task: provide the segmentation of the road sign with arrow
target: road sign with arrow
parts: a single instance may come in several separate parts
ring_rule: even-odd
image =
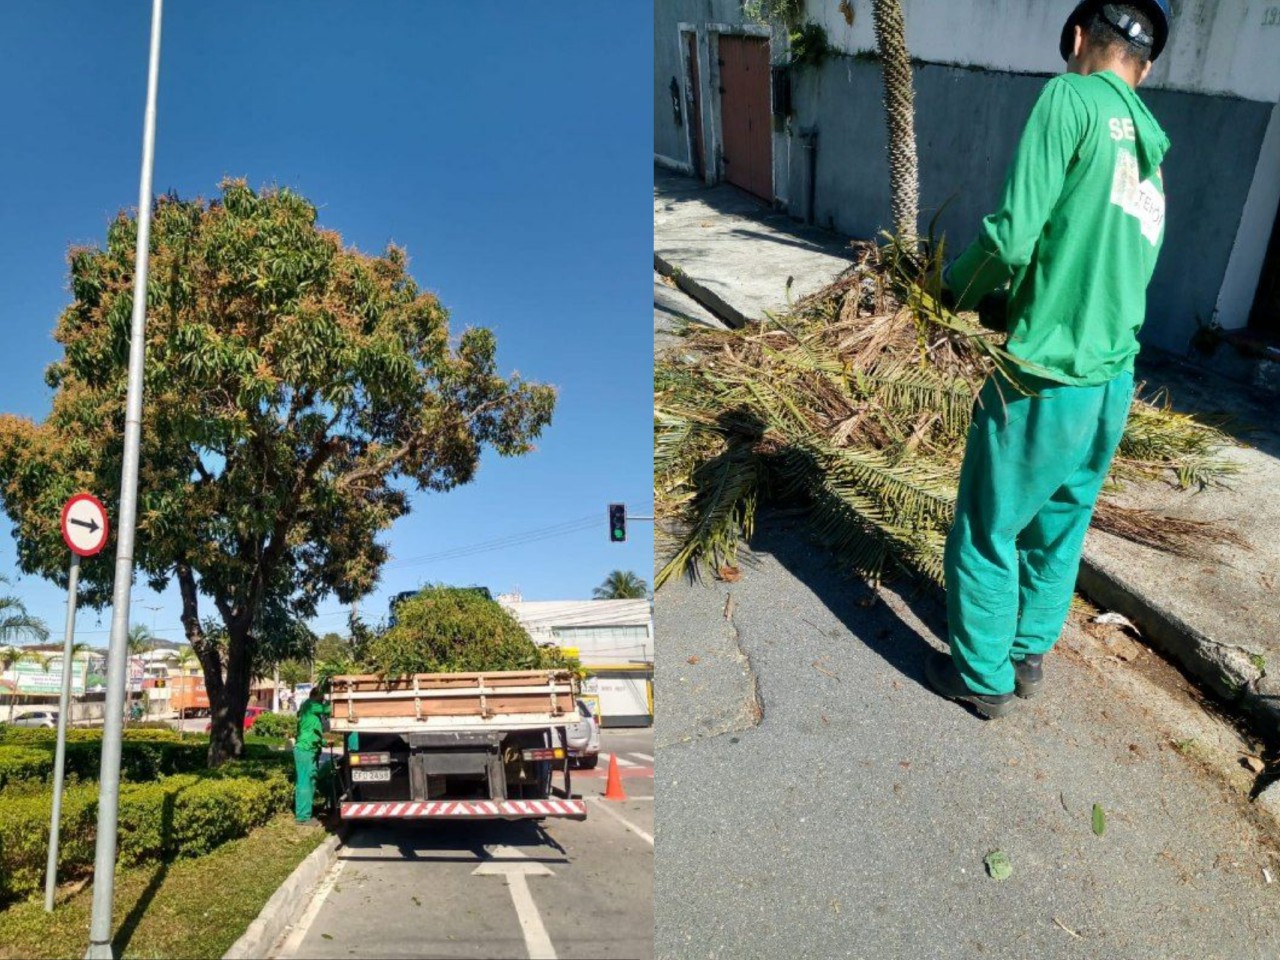
[[[85,557],[93,556],[102,550],[106,543],[108,535],[108,522],[105,506],[91,494],[83,493],[71,498],[63,508],[61,522],[62,535],[69,549],[78,556]]]

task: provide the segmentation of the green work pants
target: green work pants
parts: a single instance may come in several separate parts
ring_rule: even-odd
[[[318,763],[320,755],[320,749],[295,746],[294,755],[296,775],[295,794],[295,818],[299,823],[312,818],[314,796],[316,787]]]
[[[991,696],[1013,692],[1016,680],[1012,661],[1047,652],[1056,642],[1070,607],[1086,530],[1124,429],[1134,390],[1132,373],[1098,386],[1069,386],[1038,380],[1024,384],[1035,395],[1025,396],[997,374],[982,389],[968,437],[957,495],[955,520],[946,544],[945,563],[949,633],[953,660],[970,690]]]

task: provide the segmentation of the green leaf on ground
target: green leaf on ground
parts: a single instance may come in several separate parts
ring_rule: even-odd
[[[990,876],[996,880],[1003,880],[1012,875],[1013,870],[1011,862],[1007,854],[998,850],[987,855],[984,861]]]
[[[1100,837],[1104,835],[1106,827],[1106,816],[1103,808],[1100,804],[1094,803],[1092,810],[1092,829],[1095,835]]]

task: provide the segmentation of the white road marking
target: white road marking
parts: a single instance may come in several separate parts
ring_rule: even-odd
[[[611,756],[616,756],[619,767],[635,767],[639,765],[625,758],[619,754],[602,753],[600,755],[601,760],[606,764],[609,762]]]
[[[642,760],[651,764],[654,762],[654,756],[642,753],[634,752],[629,755],[642,759]]]
[[[323,906],[346,862],[340,857],[318,883],[311,899],[303,913],[282,942],[277,941],[276,949],[270,952],[270,956],[278,958],[291,958],[297,956],[302,943]]]
[[[622,823],[629,829],[651,846],[654,846],[654,837],[641,829],[618,813],[610,804],[617,801],[606,801],[601,797],[592,796],[587,799],[596,801],[596,808],[602,810]]]
[[[532,897],[527,878],[531,876],[554,876],[553,872],[544,864],[533,862],[518,862],[528,858],[520,849],[504,845],[496,845],[486,849],[491,859],[484,861],[473,871],[473,875],[497,875],[505,878],[521,928],[530,960],[557,960],[557,955]]]

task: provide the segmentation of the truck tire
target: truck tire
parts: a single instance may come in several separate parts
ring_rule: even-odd
[[[577,762],[580,769],[594,769],[598,766],[599,758],[598,753],[593,755],[584,757],[579,757]]]

